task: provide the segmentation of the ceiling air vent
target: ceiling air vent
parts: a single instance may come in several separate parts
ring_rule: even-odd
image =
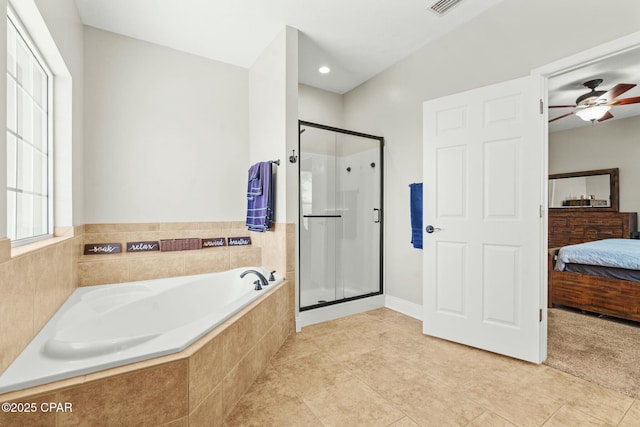
[[[435,3],[428,8],[439,15],[443,15],[452,8],[460,2],[463,0],[440,0]]]

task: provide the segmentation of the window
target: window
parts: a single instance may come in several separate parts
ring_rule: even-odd
[[[52,75],[17,18],[9,10],[7,26],[7,233],[14,245],[24,244],[50,236],[53,228],[52,204],[52,150],[50,126],[51,87]]]

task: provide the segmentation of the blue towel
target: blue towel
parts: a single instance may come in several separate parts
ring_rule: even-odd
[[[411,226],[411,233],[412,237],[411,242],[414,248],[423,249],[423,236],[422,232],[423,214],[423,183],[413,183],[409,185],[410,189],[410,204]]]
[[[269,230],[273,218],[274,204],[272,181],[272,170],[271,162],[260,162],[250,167],[248,175],[247,198],[247,216],[246,225],[250,231],[264,232]]]

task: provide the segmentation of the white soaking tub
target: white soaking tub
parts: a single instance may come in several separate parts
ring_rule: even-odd
[[[181,351],[283,281],[283,277],[279,275],[260,291],[254,290],[254,283],[258,278],[254,273],[239,277],[245,270],[258,270],[268,279],[269,271],[259,267],[246,267],[223,272],[77,288],[51,319],[0,377],[0,394],[161,356]]]

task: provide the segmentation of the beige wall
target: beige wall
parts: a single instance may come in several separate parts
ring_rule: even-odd
[[[343,128],[343,96],[339,94],[300,84],[298,94],[298,101],[299,119],[305,121],[321,124],[334,127]]]
[[[528,75],[531,70],[603,43],[640,30],[640,2],[633,0],[623,0],[610,4],[604,11],[597,0],[568,0],[560,2],[552,0],[510,0],[499,4],[472,21],[418,50],[413,54],[351,91],[344,95],[344,127],[385,137],[385,282],[387,295],[422,305],[422,251],[413,249],[410,243],[409,183],[422,181],[422,103],[428,100],[482,86]],[[598,31],[594,31],[586,22],[598,22]],[[424,183],[427,192],[430,183]]]
[[[630,118],[599,123],[594,126],[587,126],[553,133],[549,135],[549,174],[599,169],[619,168],[620,201],[619,206],[621,212],[640,212],[640,165],[640,117]]]
[[[297,51],[298,31],[286,26],[265,49],[249,69],[249,93],[250,127],[249,160],[242,168],[242,162],[236,166],[247,172],[249,165],[261,161],[280,159],[281,165],[276,169],[275,208],[275,222],[297,222],[297,168],[288,162],[290,150],[297,148],[298,88],[297,67],[298,55]]]
[[[235,221],[243,218],[246,207],[245,191],[248,156],[249,123],[247,70],[242,68],[85,26],[85,151],[84,155],[85,189],[85,223],[177,222],[190,221]]]

